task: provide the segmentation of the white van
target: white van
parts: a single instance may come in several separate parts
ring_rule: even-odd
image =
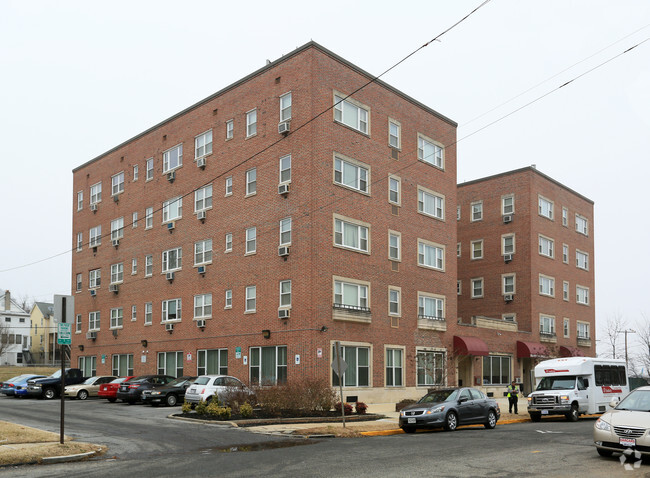
[[[533,421],[539,421],[543,415],[565,415],[568,421],[577,421],[580,414],[602,413],[606,411],[611,400],[615,399],[620,400],[629,393],[626,364],[624,360],[581,357],[571,357],[548,360],[539,363],[534,370],[536,389],[528,397],[528,413]]]

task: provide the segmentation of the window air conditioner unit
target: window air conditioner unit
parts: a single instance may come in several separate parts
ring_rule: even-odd
[[[94,203],[90,205],[90,210],[94,212],[96,212],[98,207],[96,203]]]
[[[280,246],[278,250],[278,255],[282,257],[290,255],[289,254],[289,247],[287,246]]]
[[[172,281],[174,280],[174,272],[167,272],[166,275],[166,279],[171,282]]]
[[[503,223],[508,223],[512,222],[513,216],[511,215],[504,215],[503,218]]]
[[[172,172],[167,173],[167,180],[172,184],[175,179],[175,171],[170,171]]]
[[[88,332],[87,331],[86,338],[89,339],[95,340],[97,336],[97,333],[95,332]]]
[[[202,275],[204,275],[206,271],[206,270],[205,266],[199,266],[197,269],[198,273]]]
[[[197,167],[202,168],[200,169],[205,169],[206,164],[206,160],[204,157],[197,159]]]
[[[175,227],[175,222],[171,222],[167,223],[167,228],[171,233]]]
[[[197,212],[197,219],[204,221],[206,218],[206,211],[202,210]]]
[[[119,239],[113,239],[112,241],[112,245],[117,248],[118,247],[120,242]]]
[[[290,310],[288,309],[279,309],[278,312],[278,317],[281,319],[286,319],[290,317]]]
[[[285,195],[289,193],[289,184],[280,184],[278,188],[278,194],[283,195]]]
[[[508,263],[513,260],[511,259],[513,258],[512,254],[504,254],[504,262],[506,263]]]
[[[512,302],[514,297],[513,294],[507,294],[505,295],[504,296],[504,300],[507,302]]]
[[[114,195],[113,198],[114,202],[117,203],[119,202],[119,195]]]
[[[288,121],[283,121],[285,122],[280,122],[278,126],[278,132],[285,135],[289,133],[290,129],[290,122]]]
[[[196,323],[197,327],[202,328],[204,328],[206,325],[206,321],[202,319],[201,320],[197,320]]]
[[[92,289],[91,291],[90,289],[90,295],[93,297],[97,296],[96,295],[96,290]]]
[[[109,287],[109,291],[117,294],[119,291],[119,285],[117,284],[110,284]]]
[[[169,332],[172,332],[174,329],[174,325],[173,323],[169,323],[165,325],[165,330]]]

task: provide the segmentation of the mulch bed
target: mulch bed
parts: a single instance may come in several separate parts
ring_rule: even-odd
[[[264,414],[256,412],[256,416],[249,418],[244,418],[239,415],[233,414],[230,419],[225,421],[234,423],[240,427],[260,426],[278,424],[305,423],[335,423],[342,422],[341,414],[336,412],[330,412],[317,416],[311,415],[297,416],[293,414],[290,416],[264,416]],[[345,416],[346,422],[373,421],[384,418],[384,415],[376,414],[353,414]],[[224,421],[210,415],[200,415],[195,412],[174,414],[175,417],[179,417],[212,421]]]

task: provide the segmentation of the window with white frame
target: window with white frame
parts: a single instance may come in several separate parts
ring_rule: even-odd
[[[507,235],[503,235],[502,238],[502,254],[514,254],[515,250],[515,235],[513,234],[509,234]]]
[[[567,281],[563,281],[563,300],[565,301],[569,301],[569,282]]]
[[[90,187],[90,204],[92,205],[101,202],[102,184],[101,182],[95,184]]]
[[[110,311],[110,329],[121,328],[123,327],[123,308],[112,308]]]
[[[113,196],[121,193],[124,192],[124,173],[123,171],[113,176],[112,177],[112,194]]]
[[[183,351],[176,351],[174,352],[158,352],[157,357],[157,373],[160,375],[170,375],[178,377],[183,375]]]
[[[226,140],[231,140],[234,136],[234,120],[231,119],[226,122]]]
[[[477,240],[475,241],[471,241],[471,258],[472,260],[481,259],[483,258],[483,240]]]
[[[461,206],[459,205],[457,205],[457,221],[460,221],[461,219]]]
[[[177,321],[181,321],[181,298],[176,298],[178,299],[164,300],[162,302],[162,322]]]
[[[205,240],[199,241],[194,244],[194,264],[198,265],[210,263],[212,262],[212,239],[207,239]]]
[[[148,325],[152,323],[152,318],[153,304],[150,302],[146,303],[145,304],[145,314],[144,321],[145,325]]]
[[[389,287],[388,292],[389,311],[389,315],[394,316],[401,316],[401,299],[400,301],[401,292],[399,288]]]
[[[589,254],[578,250],[576,250],[576,267],[577,267],[584,270],[589,270]]]
[[[257,111],[258,110],[254,109],[246,113],[246,136],[251,137],[257,134]]]
[[[214,374],[223,375],[228,375],[228,350],[225,348],[219,349],[197,350],[197,374],[200,375]]]
[[[228,309],[232,308],[232,289],[231,291],[230,289],[225,291],[225,306],[224,308]]]
[[[334,221],[335,231],[335,243],[337,246],[362,252],[369,252],[369,228],[361,223],[355,223],[348,220],[339,219],[335,217]]]
[[[555,285],[555,279],[551,277],[539,274],[539,291],[540,295],[542,295],[554,297]]]
[[[79,211],[83,209],[83,191],[79,191],[77,194],[77,210]]]
[[[163,223],[182,218],[182,196],[180,196],[163,202]]]
[[[283,280],[285,281],[280,281],[279,286],[279,304],[281,308],[287,308],[291,307],[291,301],[292,287],[291,280]]]
[[[200,294],[194,296],[194,319],[211,318],[212,314],[212,294]]]
[[[575,227],[577,232],[584,235],[588,236],[588,220],[584,217],[576,213],[575,218]]]
[[[123,217],[111,221],[111,240],[114,240],[123,238],[124,218],[123,220]]]
[[[163,174],[164,174],[178,168],[182,166],[183,144],[178,145],[173,147],[163,153]]]
[[[359,162],[353,162],[348,159],[344,159],[338,155],[334,157],[334,182],[339,185],[365,193],[369,193],[369,167]]]
[[[154,175],[154,158],[150,158],[146,160],[146,181],[152,180]]]
[[[419,387],[440,386],[445,384],[446,356],[445,352],[441,351],[418,350],[416,354],[416,360],[417,376],[416,385]]]
[[[483,288],[483,278],[474,278],[476,279],[471,279],[472,291],[472,298],[482,298],[484,293]]]
[[[146,255],[145,258],[145,276],[148,277],[152,276],[153,272],[153,255]]]
[[[139,167],[138,165],[134,165],[133,168],[133,180],[134,182],[138,180],[139,176]]]
[[[246,171],[246,195],[252,195],[256,193],[256,167]]]
[[[430,243],[421,239],[418,239],[418,265],[420,266],[427,267],[439,270],[444,270],[444,247],[436,244]]]
[[[279,182],[282,184],[291,182],[291,155],[286,155],[281,157],[279,161]]]
[[[179,247],[163,251],[162,256],[162,273],[166,273],[171,271],[178,270],[182,268],[182,249],[183,248]]]
[[[233,189],[233,180],[232,176],[230,176],[225,179],[225,196],[229,196],[232,195]]]
[[[554,242],[552,239],[539,235],[539,254],[550,258],[554,258]]]
[[[84,233],[81,232],[77,233],[76,250],[77,252],[82,251],[83,243],[83,234]]]
[[[471,221],[473,222],[482,220],[483,216],[483,205],[482,201],[477,201],[479,202],[473,202],[471,205]]]
[[[418,133],[418,158],[419,160],[432,165],[440,169],[444,169],[444,162],[443,149],[441,145],[426,137]]]
[[[101,283],[101,269],[95,269],[89,271],[89,288],[92,289],[100,287]]]
[[[395,261],[401,261],[401,234],[393,231],[389,231],[389,259]]]
[[[131,312],[131,320],[132,322],[137,321],[137,307],[136,305],[132,305]]]
[[[132,228],[137,228],[138,224],[138,212],[133,212],[132,215]]]
[[[589,340],[590,338],[590,324],[585,322],[582,322],[578,321],[577,324],[577,337],[578,339]]]
[[[457,245],[457,257],[461,257],[462,247],[461,242],[458,242]]]
[[[347,387],[366,387],[370,386],[370,347],[364,346],[341,345],[340,350],[341,359],[345,361],[348,366],[343,376],[343,385]],[[332,372],[332,386],[339,386],[339,377],[336,373]],[[332,348],[332,360],[336,359],[337,355],[335,345]]]
[[[116,264],[112,264],[111,267],[111,284],[122,283],[123,281],[123,263],[118,263]]]
[[[90,229],[89,234],[89,247],[96,247],[100,245],[101,245],[101,240],[102,236],[101,229],[101,225],[100,225]]]
[[[233,237],[232,233],[227,233],[225,236],[225,252],[229,252],[232,251]]]
[[[576,301],[577,303],[585,305],[589,305],[589,288],[581,286],[576,286]]]
[[[113,354],[112,357],[112,374],[116,376],[130,376],[134,375],[133,366],[133,354]]]
[[[562,225],[565,227],[569,226],[568,225],[568,209],[565,207],[563,207],[562,210]]]
[[[292,236],[292,220],[290,216],[281,220],[279,224],[279,242],[280,246],[285,246],[291,244]]]
[[[509,215],[514,214],[514,195],[508,195],[502,197],[502,215]]]
[[[149,229],[153,227],[153,207],[147,207],[145,213],[145,229]]]
[[[395,120],[389,119],[388,141],[390,146],[397,149],[401,149],[401,124]]]
[[[81,314],[77,314],[75,320],[75,333],[81,333],[82,329],[82,316]]]
[[[93,312],[89,312],[89,331],[99,331],[100,329],[100,311],[91,311]]]
[[[252,254],[256,252],[256,227],[246,228],[246,254]]]
[[[212,153],[212,129],[195,137],[195,159],[203,157]]]
[[[256,312],[256,286],[247,286],[245,292],[245,313]]]
[[[563,335],[565,338],[569,338],[570,336],[570,319],[566,318],[564,318],[563,321]]]
[[[436,320],[445,320],[444,313],[444,298],[418,293],[418,318]]]
[[[501,356],[491,355],[483,358],[483,385],[500,385],[505,386],[511,383],[511,356]]]
[[[516,291],[516,274],[508,274],[502,276],[502,288],[503,286],[502,293],[505,295],[510,294],[514,294]]]
[[[292,93],[290,92],[280,96],[280,122],[282,122],[290,120],[292,116]]]
[[[426,190],[418,186],[418,212],[431,216],[438,219],[444,220],[444,197],[432,191]]]
[[[568,264],[569,260],[569,247],[567,244],[563,244],[563,247],[562,252],[563,250],[562,257],[563,263],[564,263]]]
[[[540,334],[545,335],[550,335],[555,336],[555,318],[551,316],[540,315]]]
[[[368,285],[338,280],[334,280],[334,308],[343,308],[369,310],[368,293]]]
[[[551,201],[541,196],[538,196],[538,211],[539,215],[547,218],[553,221],[553,213],[554,203]]]
[[[285,384],[287,380],[287,346],[269,346],[267,347],[250,347],[250,358],[249,365],[251,385],[278,385]]]
[[[388,183],[389,188],[388,195],[388,201],[393,204],[397,205],[401,205],[401,196],[400,192],[401,188],[401,182],[400,178],[390,176]]]
[[[403,357],[404,353],[403,349],[391,348],[386,348],[386,387],[399,387],[403,386]]]
[[[338,94],[334,94],[334,117],[335,121],[350,127],[362,133],[367,134],[369,133],[369,109],[358,102],[350,98],[344,99],[344,96]]]
[[[203,211],[212,208],[212,185],[210,184],[196,190],[195,191],[195,195],[194,206],[195,212]]]
[[[82,273],[78,273],[77,275],[76,273],[76,291],[78,292],[82,290],[83,278],[83,277]]]

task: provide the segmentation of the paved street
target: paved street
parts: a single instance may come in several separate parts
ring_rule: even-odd
[[[262,476],[266,477],[309,476],[317,477],[336,476],[377,477],[392,476],[493,476],[497,477],[578,476],[644,476],[650,469],[646,464],[639,470],[626,472],[617,458],[605,459],[598,456],[591,442],[591,430],[595,419],[581,419],[577,424],[559,420],[496,426],[496,430],[470,428],[451,433],[439,431],[382,437],[346,439],[327,439],[309,442],[299,438],[286,438],[263,435],[219,425],[205,425],[167,419],[168,414],[179,409],[156,408],[137,405],[111,404],[102,400],[66,401],[66,433],[78,440],[109,445],[109,453],[95,460],[80,463],[0,469],[0,476],[63,476],[69,477],[138,475],[143,476]],[[2,397],[0,401],[0,419],[57,432],[59,401],[19,400]]]

